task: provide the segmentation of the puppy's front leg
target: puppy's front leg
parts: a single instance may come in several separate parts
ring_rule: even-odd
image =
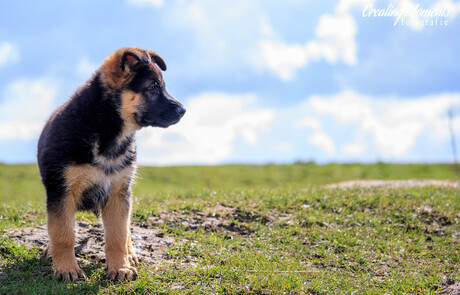
[[[130,223],[128,223],[128,257],[131,264],[131,265],[136,266],[139,264],[139,261],[135,252],[132,242],[130,230]]]
[[[129,226],[131,210],[131,192],[128,184],[114,189],[107,202],[102,210],[102,216],[105,232],[105,250],[108,273],[109,280],[117,281],[118,280],[134,280],[137,276],[137,272],[135,268],[131,266],[129,261],[128,244]]]
[[[74,249],[75,238],[74,229],[74,221],[75,209],[69,201],[60,206],[60,208],[48,208],[48,230],[50,238],[50,243],[48,247],[47,255],[51,255],[53,262],[56,277],[66,280],[76,280],[79,278],[85,278],[84,274],[77,264]]]

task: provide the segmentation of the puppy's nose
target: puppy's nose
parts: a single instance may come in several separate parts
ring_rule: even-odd
[[[182,116],[186,113],[186,109],[185,108],[181,106],[177,106],[176,108],[176,112],[180,115]]]

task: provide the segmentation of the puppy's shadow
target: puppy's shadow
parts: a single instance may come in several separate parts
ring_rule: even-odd
[[[100,288],[110,284],[106,279],[106,275],[103,264],[99,262],[91,262],[80,266],[84,272],[88,279],[84,280],[83,279],[73,282],[59,281],[54,278],[51,259],[45,258],[41,250],[36,248],[28,249],[24,246],[7,241],[0,242],[0,255],[5,262],[0,268],[0,294],[79,294],[96,293]]]

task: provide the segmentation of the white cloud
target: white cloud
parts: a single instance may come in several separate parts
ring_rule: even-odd
[[[315,132],[308,137],[308,141],[313,145],[317,147],[330,156],[334,156],[336,151],[336,146],[333,139],[326,133],[323,130],[321,121],[317,117],[309,116],[305,116],[295,122],[294,127],[299,128],[309,128]]]
[[[10,83],[3,92],[2,99],[0,102],[0,140],[17,138],[27,140],[32,139],[38,135],[45,121],[55,106],[55,100],[57,92],[57,87],[44,79],[21,79]]]
[[[320,39],[327,40],[329,45],[333,46],[340,55],[342,59],[346,64],[353,65],[357,63],[355,37],[357,30],[354,19],[349,13],[344,13],[339,15],[323,15],[320,19],[316,30],[316,34]],[[323,55],[329,62],[333,62],[336,60],[330,58],[327,51],[323,51]]]
[[[335,143],[334,142],[332,138],[326,133],[321,131],[317,131],[309,137],[308,141],[313,145],[319,148],[330,156],[334,156],[336,151]]]
[[[262,57],[265,61],[267,66],[272,70],[275,71],[280,78],[287,81],[291,79],[297,69],[303,67],[307,63],[308,59],[308,55],[304,47],[300,45],[287,45],[281,42],[276,42],[265,40],[260,43],[262,53]]]
[[[298,69],[306,66],[309,62],[324,59],[329,63],[333,64],[340,60],[349,65],[355,65],[357,62],[357,48],[355,40],[355,36],[357,32],[357,27],[354,19],[350,12],[351,8],[355,6],[363,6],[367,3],[372,3],[372,0],[342,0],[335,6],[335,14],[325,14],[320,17],[316,29],[316,38],[308,41],[304,44],[286,44],[278,40],[264,38],[259,44],[262,58],[265,65],[283,80],[287,81],[293,78]]]
[[[332,97],[313,97],[308,100],[309,104],[318,115],[326,115],[333,116],[342,125],[347,124],[356,124],[358,128],[356,135],[370,135],[376,147],[383,156],[401,156],[407,154],[414,146],[417,140],[423,134],[429,135],[435,140],[441,141],[446,139],[449,135],[446,123],[446,114],[449,107],[460,105],[460,94],[449,94],[421,97],[413,99],[404,99],[372,98],[347,91]],[[344,152],[349,154],[360,149],[355,145],[344,146]]]
[[[294,144],[291,142],[279,142],[281,143],[277,143],[273,146],[273,150],[280,152],[287,153],[292,151],[294,147]]]
[[[29,140],[35,138],[40,132],[43,127],[42,122],[33,121],[12,120],[8,121],[0,122],[0,140],[18,139]]]
[[[354,143],[349,143],[342,146],[342,153],[348,156],[358,156],[362,154],[365,151],[366,147],[364,143],[360,142],[352,142]]]
[[[439,1],[432,5],[431,8],[431,9],[436,10],[442,10],[447,9],[449,14],[449,17],[453,19],[454,18],[456,17],[459,12],[460,14],[460,1],[458,2],[454,2],[451,0],[439,0]]]
[[[336,5],[335,10],[336,14],[341,15],[346,14],[350,11],[349,10],[356,6],[361,7],[371,4],[375,2],[375,0],[340,0],[338,4]]]
[[[157,8],[162,6],[163,4],[163,0],[126,0],[127,3],[136,6],[141,6],[148,5]]]
[[[20,58],[19,50],[18,49],[16,45],[10,42],[0,42],[0,66],[7,65],[5,64],[17,62]]]
[[[140,162],[160,165],[201,163],[214,164],[231,157],[237,138],[241,138],[247,145],[253,146],[258,143],[260,134],[268,131],[275,116],[274,110],[266,109],[254,109],[250,107],[256,102],[256,96],[252,94],[238,95],[231,95],[223,93],[205,93],[189,99],[186,107],[188,111],[177,127],[173,126],[166,129],[157,129],[150,128],[143,131],[141,137],[139,146],[145,150],[139,153]]]
[[[300,128],[310,128],[316,131],[321,130],[321,122],[318,118],[310,116],[305,116],[307,117],[303,117],[300,119],[295,123],[295,127]]]

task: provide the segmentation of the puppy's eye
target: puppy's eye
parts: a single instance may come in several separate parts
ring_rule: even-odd
[[[161,85],[160,81],[156,80],[154,82],[148,89],[149,92],[155,92],[159,90],[161,86]]]

